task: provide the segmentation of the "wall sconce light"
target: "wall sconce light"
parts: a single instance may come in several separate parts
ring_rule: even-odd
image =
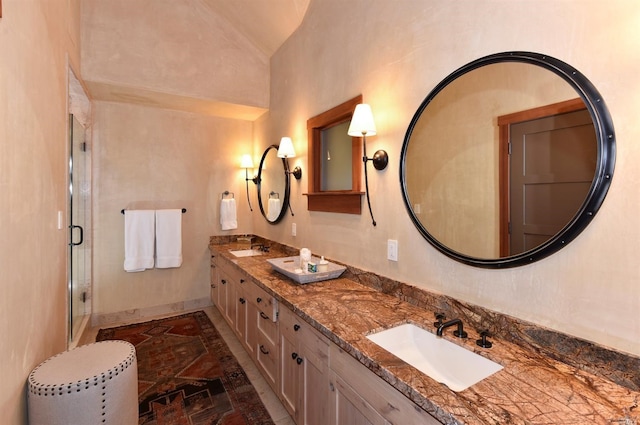
[[[250,154],[244,154],[241,159],[241,168],[245,168],[245,174],[246,190],[247,200],[251,211],[253,211],[250,200],[249,196],[248,181],[251,180],[255,183],[257,183],[257,177],[251,178],[248,177],[248,170],[254,168],[253,160]]]
[[[302,176],[302,171],[300,167],[296,166],[293,171],[289,171],[289,166],[287,158],[291,158],[296,156],[294,148],[292,142],[291,138],[287,137],[282,137],[278,148],[277,157],[285,159],[286,171],[284,171],[288,174],[292,174],[298,180],[300,180]]]
[[[363,156],[365,180],[365,185],[367,202],[371,217],[373,226],[377,224],[373,216],[368,187],[367,162],[372,161],[375,169],[380,170],[385,169],[388,163],[388,155],[386,151],[382,150],[377,150],[372,158],[367,158],[366,147],[366,135],[372,136],[377,134],[376,129],[371,109],[368,104],[358,104],[355,109],[352,118],[348,131],[348,135],[354,137],[362,137],[363,141]]]

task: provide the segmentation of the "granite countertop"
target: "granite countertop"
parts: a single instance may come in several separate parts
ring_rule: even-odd
[[[513,343],[492,336],[493,347],[489,349],[479,348],[474,342],[480,337],[475,330],[466,328],[469,337],[463,341],[454,337],[448,329],[444,337],[502,365],[503,369],[480,382],[460,392],[455,392],[427,376],[367,339],[365,335],[404,323],[413,323],[434,332],[434,312],[413,305],[346,278],[340,278],[301,286],[273,269],[266,259],[288,256],[282,252],[272,251],[261,256],[237,258],[227,251],[239,248],[232,243],[209,246],[214,250],[252,277],[255,282],[276,297],[280,303],[290,308],[324,335],[441,422],[445,424],[621,424],[630,425],[640,423],[640,393],[533,351],[526,350]]]

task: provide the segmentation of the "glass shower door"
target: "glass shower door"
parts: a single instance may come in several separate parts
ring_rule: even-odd
[[[89,162],[85,137],[85,128],[71,113],[70,118],[69,196],[70,203],[69,222],[69,316],[70,342],[78,337],[83,318],[87,313],[88,292],[90,288],[91,266],[90,244],[88,240],[90,223],[90,197]]]

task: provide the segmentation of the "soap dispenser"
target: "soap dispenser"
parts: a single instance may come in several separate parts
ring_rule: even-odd
[[[317,268],[318,272],[327,272],[328,270],[328,261],[325,260],[324,256],[321,256],[320,262],[318,263]]]

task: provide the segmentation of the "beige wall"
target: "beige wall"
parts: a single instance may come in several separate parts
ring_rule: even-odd
[[[216,206],[222,190],[234,190],[239,206],[240,232],[254,232],[389,276],[639,355],[640,267],[635,254],[640,250],[639,190],[640,88],[640,8],[635,0],[616,0],[605,3],[594,0],[442,1],[432,0],[314,0],[300,30],[272,58],[270,112],[252,126],[246,122],[102,102],[96,108],[94,196],[95,241],[94,312],[108,313],[206,297],[208,290],[208,236],[220,233]],[[432,249],[417,233],[403,208],[398,179],[398,160],[403,136],[412,114],[431,88],[451,71],[478,56],[515,49],[544,52],[576,66],[599,88],[611,111],[619,143],[614,180],[602,210],[584,233],[558,254],[530,266],[502,271],[476,269],[453,262]],[[67,213],[67,60],[73,64],[79,77],[79,0],[3,0],[0,24],[0,254],[0,337],[0,374],[3,380],[0,402],[3,424],[26,424],[25,380],[33,366],[66,348],[66,231],[57,229],[57,211],[62,211],[65,225]],[[372,172],[373,207],[379,225],[373,228],[368,216],[306,212],[307,176],[292,182],[292,202],[295,214],[276,226],[267,225],[256,210],[250,215],[244,199],[244,172],[238,168],[240,155],[248,150],[246,139],[253,138],[256,163],[263,149],[284,135],[292,136],[299,156],[291,162],[306,169],[306,119],[361,93],[374,109],[379,133],[368,141],[370,153],[384,147],[392,159],[384,172]],[[185,264],[181,269],[143,272],[135,276],[122,272],[122,208],[174,203],[189,208],[185,218]],[[237,98],[218,100],[262,106],[270,97],[255,99],[242,90]],[[386,261],[386,239],[398,239],[400,262]],[[154,167],[137,168],[152,154]],[[110,83],[121,83],[114,74],[102,75]],[[289,236],[292,222],[297,223],[298,237]],[[266,82],[252,74],[259,92]],[[155,80],[155,88],[173,79]]]
[[[0,271],[0,375],[3,381],[0,396],[1,423],[10,425],[26,423],[26,379],[32,368],[50,356],[65,349],[67,342],[66,278],[67,152],[67,61],[79,64],[79,1],[57,0],[3,0],[0,24],[0,207]],[[57,229],[57,211],[63,212],[63,229]]]
[[[253,106],[263,108],[268,106],[269,67],[268,56],[261,52],[227,21],[198,0],[181,1],[167,0],[83,0],[82,62],[83,78],[91,89],[125,102],[169,102],[204,109],[208,107],[192,105],[206,100],[211,101],[208,108],[220,111],[222,104]],[[182,97],[190,97],[192,101],[187,101]]]
[[[252,123],[245,121],[211,117],[204,115],[109,102],[94,102],[94,250],[93,313],[97,320],[113,320],[124,312],[129,315],[139,315],[140,310],[200,299],[208,301],[210,257],[208,246],[210,234],[251,233],[252,226],[245,194],[244,170],[239,169],[241,154],[251,153]],[[125,208],[138,209],[186,208],[182,223],[183,264],[179,269],[153,269],[135,273],[124,272],[124,217],[120,211]],[[219,205],[222,192],[227,190],[235,194],[239,219],[237,231],[222,231],[219,222]]]
[[[256,122],[256,151],[284,135],[292,136],[298,155],[292,162],[306,169],[306,120],[360,93],[373,109],[379,135],[368,139],[368,152],[384,147],[391,157],[388,169],[370,174],[373,209],[378,225],[373,227],[364,204],[361,216],[306,211],[307,174],[292,183],[292,205],[296,216],[288,216],[279,226],[270,226],[259,220],[255,222],[255,232],[384,275],[632,353],[640,354],[640,266],[636,256],[640,248],[640,220],[636,217],[640,198],[640,172],[636,164],[640,161],[640,124],[637,118],[640,107],[640,8],[635,0],[618,0],[605,3],[591,0],[557,1],[467,1],[449,2],[417,0],[324,0],[313,1],[301,27],[272,58],[271,111]],[[617,137],[617,161],[613,183],[602,209],[584,232],[561,252],[532,265],[506,270],[484,270],[459,264],[437,252],[418,234],[404,208],[399,183],[399,156],[405,131],[415,110],[431,89],[451,71],[480,56],[507,50],[542,52],[568,62],[586,75],[601,92],[612,114]],[[399,262],[386,260],[386,239],[399,240]],[[293,222],[297,224],[297,237],[292,237],[290,231]]]

